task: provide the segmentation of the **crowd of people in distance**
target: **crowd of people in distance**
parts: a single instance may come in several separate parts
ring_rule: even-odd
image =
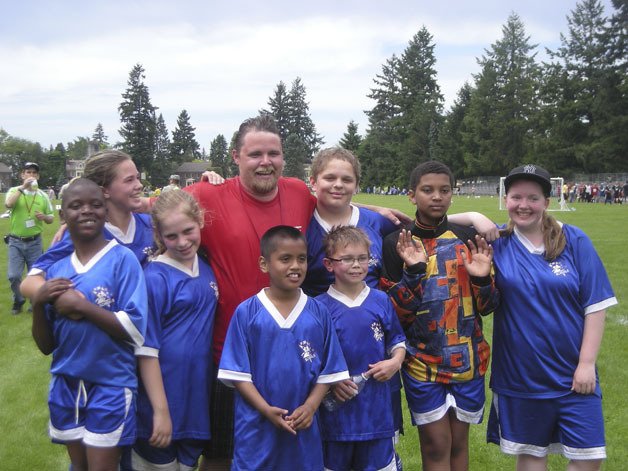
[[[14,308],[32,300],[32,335],[41,353],[52,355],[49,400],[49,437],[67,448],[72,471],[213,470],[403,470],[403,463],[396,448],[403,430],[402,386],[412,423],[416,427],[423,469],[469,469],[469,427],[484,420],[485,378],[490,367],[491,402],[486,439],[517,459],[517,470],[544,470],[551,452],[567,457],[571,469],[598,470],[606,456],[602,399],[596,365],[607,309],[617,303],[605,269],[589,238],[579,228],[557,221],[547,211],[552,189],[549,172],[533,163],[514,168],[504,180],[508,223],[499,226],[478,212],[448,213],[456,187],[452,170],[438,160],[419,163],[410,174],[408,189],[388,188],[387,194],[406,194],[415,207],[413,218],[386,208],[359,205],[351,200],[360,185],[361,166],[353,152],[335,147],[320,150],[313,160],[309,183],[282,176],[284,161],[279,129],[270,115],[245,119],[234,136],[233,158],[240,175],[223,181],[200,182],[181,188],[177,174],[158,195],[147,199],[133,158],[119,150],[104,150],[87,159],[82,177],[70,181],[63,192],[61,214],[66,224],[53,245],[42,255],[41,226],[54,218],[50,202],[37,190],[38,164],[25,165],[22,184],[7,193],[6,205],[23,218],[11,225],[10,263],[25,263],[23,249],[31,248],[26,279],[13,275]],[[483,317],[493,315],[493,353],[483,330]]]
[[[628,197],[628,182],[623,184],[618,181],[613,183],[574,183],[568,184],[566,182],[563,186],[563,198],[570,203],[578,202],[579,203],[592,203],[617,204],[623,204]]]

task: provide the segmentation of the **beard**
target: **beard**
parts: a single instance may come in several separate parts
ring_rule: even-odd
[[[253,178],[251,188],[253,192],[258,194],[265,195],[272,192],[277,188],[277,184],[279,176],[276,172],[271,180],[260,180]]]

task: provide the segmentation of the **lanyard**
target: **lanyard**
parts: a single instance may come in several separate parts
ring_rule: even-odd
[[[36,196],[37,196],[37,192],[35,192],[32,196],[32,198],[30,206],[29,206],[26,195],[23,193],[22,193],[25,199],[25,203],[27,211],[27,212],[30,216],[31,210],[33,208]]]

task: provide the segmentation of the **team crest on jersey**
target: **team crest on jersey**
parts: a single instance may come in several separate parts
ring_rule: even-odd
[[[146,255],[148,260],[151,261],[156,257],[157,248],[156,247],[151,245],[152,246],[147,246],[142,249],[142,252]]]
[[[104,308],[108,308],[112,306],[115,300],[109,290],[105,287],[101,286],[96,286],[92,291],[92,293],[95,297],[95,303],[99,306]]]
[[[217,283],[215,281],[211,281],[210,284],[210,288],[214,291],[216,299],[220,298],[219,297],[219,291]]]
[[[369,259],[368,267],[374,267],[378,266],[380,260],[372,255],[371,255]]]
[[[564,267],[560,262],[554,261],[556,262],[551,262],[549,265],[553,273],[557,276],[564,276],[568,274],[569,272],[568,268]]]
[[[310,362],[316,357],[316,353],[307,340],[304,340],[299,343],[299,347],[301,348],[301,356],[306,362]]]
[[[373,336],[376,341],[382,341],[382,340],[384,336],[383,330],[381,324],[378,322],[374,322],[371,324],[371,328],[373,332]]]

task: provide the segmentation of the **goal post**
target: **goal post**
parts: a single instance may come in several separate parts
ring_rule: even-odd
[[[574,209],[569,207],[564,197],[563,191],[564,179],[561,177],[551,177],[550,179],[552,187],[550,198],[550,204],[547,211],[570,211]],[[499,210],[505,210],[505,189],[504,182],[506,177],[500,177],[499,190]]]

